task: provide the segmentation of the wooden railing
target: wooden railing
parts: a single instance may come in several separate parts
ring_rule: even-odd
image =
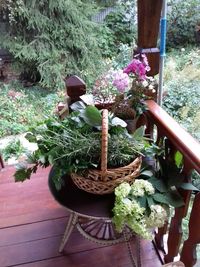
[[[189,221],[189,235],[187,240],[183,243],[183,247],[181,251],[179,251],[182,238],[182,223],[183,219],[187,214],[191,195],[191,191],[179,190],[185,202],[184,207],[178,208],[175,209],[174,215],[168,225],[159,230],[156,236],[155,242],[158,249],[165,251],[163,239],[165,234],[168,234],[167,245],[167,250],[163,260],[166,262],[172,262],[177,255],[180,254],[180,258],[184,263],[186,267],[190,267],[194,266],[197,260],[196,257],[196,247],[199,242],[200,244],[200,193],[197,193],[194,199]],[[160,143],[160,139],[165,139],[168,147],[169,153],[174,153],[179,150],[183,156],[183,166],[182,173],[184,176],[185,182],[190,182],[191,173],[194,169],[200,174],[200,144],[188,133],[171,117],[158,105],[153,100],[148,100],[147,103],[148,108],[146,121],[149,130],[149,134],[153,135],[155,132],[154,128],[157,127],[157,138]]]
[[[191,197],[191,191],[181,190],[179,192],[183,197],[185,204],[183,207],[175,209],[174,215],[170,222],[160,229],[156,235],[155,240],[156,247],[161,251],[164,252],[163,262],[172,262],[177,255],[180,254],[180,259],[184,262],[186,267],[191,267],[195,265],[196,261],[195,253],[197,244],[200,243],[200,193],[196,194],[195,198],[194,198],[192,210],[190,214],[189,227],[189,238],[184,242],[182,250],[180,252],[180,246],[182,239],[182,224],[183,218],[188,214],[188,208]],[[166,148],[171,154],[177,151],[182,153],[184,161],[182,171],[183,176],[184,174],[184,182],[190,182],[191,173],[194,169],[200,174],[200,144],[188,133],[170,116],[157,104],[152,100],[148,100],[146,103],[148,107],[148,111],[146,113],[146,122],[148,132],[152,137],[155,132],[157,132],[157,141],[165,140]],[[86,89],[85,83],[78,77],[74,76],[70,80],[66,79],[66,85],[67,91],[70,95],[73,101],[72,102],[79,100],[79,96],[85,93]],[[166,233],[168,237],[167,244],[167,251],[164,247],[164,242],[163,240]],[[158,131],[153,131],[156,127]]]

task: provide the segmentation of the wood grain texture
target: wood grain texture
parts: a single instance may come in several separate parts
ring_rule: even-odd
[[[146,114],[149,114],[148,119],[154,123],[156,124],[160,131],[164,132],[164,135],[170,139],[170,140],[174,145],[184,156],[191,168],[196,169],[200,174],[200,143],[196,140],[187,132],[166,112],[157,104],[153,101],[151,100],[147,100],[149,101],[146,101],[148,109],[148,113]]]
[[[60,267],[64,266],[77,267],[113,267],[130,267],[131,263],[125,242],[114,246],[105,246],[96,244],[87,240],[76,230],[71,235],[65,249],[65,255],[58,254],[58,250],[68,217],[66,209],[62,207],[54,200],[49,191],[47,184],[49,169],[40,169],[32,180],[22,183],[15,183],[13,179],[14,167],[6,167],[0,178],[0,212],[0,267],[16,266],[31,267],[52,267],[56,266]],[[147,267],[160,267],[161,265],[153,246],[151,242],[143,240],[141,246],[142,266]],[[132,250],[134,255],[134,241],[131,241]]]

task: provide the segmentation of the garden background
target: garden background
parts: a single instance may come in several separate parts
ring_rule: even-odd
[[[119,69],[124,67],[130,62],[137,39],[137,16],[136,1],[103,1],[65,0],[55,1],[51,0],[19,1],[0,0],[0,46],[10,53],[0,50],[0,72],[2,69],[0,87],[0,144],[5,143],[4,139],[14,135],[9,146],[1,151],[5,160],[13,156],[17,158],[26,150],[20,142],[18,136],[27,132],[29,128],[35,125],[49,115],[54,114],[57,103],[65,100],[65,89],[64,78],[74,74],[83,78],[86,83],[88,92],[92,91],[96,81],[103,78],[111,69]],[[165,62],[164,81],[164,91],[163,108],[197,139],[200,140],[200,28],[200,11],[199,0],[174,1],[168,0],[167,53]],[[194,174],[193,179],[194,184],[200,188],[200,178]]]
[[[1,79],[0,88],[0,137],[15,135],[26,132],[28,128],[51,113],[55,112],[56,104],[64,99],[65,93],[65,86],[63,78],[75,73],[85,80],[88,92],[92,90],[96,81],[111,69],[123,68],[131,59],[133,50],[136,45],[137,33],[137,16],[136,3],[132,1],[60,1],[56,4],[52,1],[25,1],[18,0],[14,3],[6,0],[0,0],[1,12],[1,42],[0,47],[6,48],[12,55],[11,64],[6,64],[4,71],[5,79]],[[199,108],[200,86],[200,29],[200,9],[198,0],[168,1],[167,48],[167,53],[164,76],[164,87],[165,91],[164,102],[164,108],[185,128],[196,138],[200,141],[200,113]],[[1,56],[3,61],[5,56],[1,51]]]

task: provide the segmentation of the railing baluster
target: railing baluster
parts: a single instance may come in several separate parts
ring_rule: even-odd
[[[190,267],[194,266],[197,260],[196,257],[196,247],[199,242],[200,244],[200,193],[198,193],[195,197],[190,217],[189,224],[189,234],[188,238],[184,243],[183,248],[181,254],[181,261],[186,265],[184,266]]]

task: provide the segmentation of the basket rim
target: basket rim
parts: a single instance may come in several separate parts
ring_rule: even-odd
[[[138,161],[138,164],[142,162],[142,156],[138,156],[140,157],[135,158],[132,162],[127,165],[121,167],[115,168],[108,168],[106,172],[106,173],[111,172],[119,171],[120,170],[124,170],[124,169],[132,167],[132,165],[135,165]],[[102,172],[101,169],[88,169],[88,171],[91,171],[96,173],[100,173]]]

